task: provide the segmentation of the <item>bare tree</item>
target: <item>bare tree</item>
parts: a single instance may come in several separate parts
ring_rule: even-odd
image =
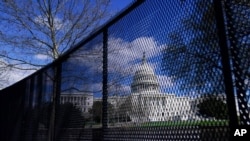
[[[3,86],[6,82],[8,74],[7,76],[7,73],[9,68],[7,63],[0,58],[0,88],[3,87]]]
[[[23,70],[35,70],[57,58],[67,50],[85,37],[94,29],[107,19],[111,14],[107,11],[110,1],[108,0],[73,0],[75,1],[67,0],[26,0],[21,2],[17,0],[0,0],[0,44],[1,48],[0,52],[1,62],[8,62],[5,66]]]

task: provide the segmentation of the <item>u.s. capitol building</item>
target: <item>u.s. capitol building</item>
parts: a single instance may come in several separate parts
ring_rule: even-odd
[[[130,105],[131,106],[129,109],[128,114],[132,122],[141,122],[156,121],[179,120],[187,120],[192,115],[190,103],[190,98],[183,96],[181,97],[174,94],[161,93],[159,83],[153,69],[147,62],[145,57],[145,53],[144,53],[142,61],[133,78],[133,81],[131,85],[131,94],[132,95],[128,96]]]

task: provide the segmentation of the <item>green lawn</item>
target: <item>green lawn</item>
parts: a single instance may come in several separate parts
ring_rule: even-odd
[[[142,127],[146,127],[163,126],[227,126],[228,124],[228,120],[203,120],[197,121],[197,120],[195,121],[168,121],[152,122],[142,123],[141,125]]]

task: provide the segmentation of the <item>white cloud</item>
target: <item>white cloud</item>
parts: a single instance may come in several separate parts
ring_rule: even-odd
[[[34,72],[36,71],[32,70],[25,70],[25,71],[23,70],[13,69],[9,71],[8,74],[8,82],[6,84],[5,83],[3,87],[6,87],[11,85],[23,79],[28,76]]]
[[[165,45],[163,44],[158,44],[156,40],[152,37],[139,37],[132,41],[126,41],[120,38],[110,37],[108,44],[108,69],[111,79],[118,81],[121,80],[122,82],[121,86],[122,86],[125,92],[130,91],[130,85],[132,78],[140,63],[144,52],[146,52],[146,56],[148,60],[148,64],[153,68],[157,76],[159,82],[162,87],[171,87],[173,84],[170,78],[157,72],[159,69],[159,62],[151,60],[161,54],[160,53]],[[102,43],[98,43],[89,50],[85,50],[86,46],[74,53],[71,58],[73,60],[67,60],[73,63],[77,63],[79,66],[83,64],[95,72],[102,72]],[[21,71],[16,70],[12,72],[10,78],[12,78],[11,83],[19,80],[32,73],[32,70],[25,73]],[[34,58],[42,61],[48,59],[48,56],[40,54],[36,54]],[[101,90],[101,83],[96,82],[96,84],[93,84],[92,88],[96,90]]]
[[[16,63],[15,61],[11,61],[7,62],[7,61],[0,58],[0,62],[2,62],[3,64],[0,63],[0,68],[2,71],[0,75],[1,80],[0,83],[0,89],[7,87],[23,79],[34,72],[34,70],[22,70],[13,68],[7,64],[11,63],[15,64]],[[21,65],[17,66],[21,68],[23,65],[23,68],[28,68],[29,66],[30,65],[21,64]],[[2,67],[4,68],[1,68]]]
[[[122,69],[127,68],[132,68],[134,67],[136,59],[137,61],[142,59],[143,52],[147,53],[146,54],[146,57],[149,58],[156,57],[162,49],[163,45],[157,45],[157,43],[154,39],[153,37],[141,37],[136,39],[131,42],[125,41],[120,38],[111,38],[109,39],[108,48],[109,52],[108,56],[109,66],[109,71],[114,72],[115,72],[118,66],[121,66]]]
[[[140,64],[142,59],[143,53],[144,52],[146,53],[146,57],[149,65],[153,68],[157,76],[159,82],[162,88],[164,89],[173,85],[171,78],[164,75],[159,71],[160,62],[156,60],[161,58],[159,56],[164,46],[164,44],[159,45],[156,40],[152,37],[140,37],[133,40],[129,42],[119,38],[110,37],[108,43],[108,61],[109,85],[119,85],[119,90],[126,92],[130,91],[130,86],[132,79],[132,77]],[[86,50],[87,45],[80,51],[76,52],[76,54],[72,56],[71,62],[80,65],[82,64],[87,67],[94,72],[99,69],[100,73],[102,70],[102,43],[98,43],[93,46],[92,45],[90,50]],[[118,88],[110,87],[110,93],[114,92]],[[81,57],[75,57],[79,55]],[[96,86],[95,89],[99,89]]]
[[[159,59],[159,56],[162,50],[166,45],[162,44],[163,45],[159,45],[153,37],[140,37],[130,42],[126,41],[125,41],[120,38],[109,38],[108,48],[109,52],[108,57],[108,65],[109,73],[114,73],[113,78],[110,79],[125,81],[127,81],[123,79],[129,79],[130,76],[130,81],[132,80],[131,78],[134,74],[141,62],[142,57],[144,52],[146,53],[146,57],[148,61],[148,64],[154,69],[155,73],[157,76],[158,81],[161,86],[162,90],[173,86],[173,83],[171,77],[166,76],[160,73],[160,62],[158,61],[153,60],[155,59]],[[130,88],[129,84],[125,85],[124,86],[124,87],[128,87]]]
[[[123,71],[123,74],[126,70],[131,73],[136,70],[135,69],[136,65],[138,65],[138,64],[142,58],[144,51],[146,54],[146,58],[151,59],[159,54],[162,49],[164,45],[158,45],[154,38],[152,37],[140,37],[130,42],[119,38],[110,37],[108,40],[108,69],[110,73],[116,72],[117,74],[117,71]],[[73,55],[70,61],[73,63],[82,64],[89,67],[93,67],[93,69],[97,66],[102,66],[102,43],[99,43],[90,47],[93,49],[87,50],[86,51],[86,47],[88,48],[88,45],[79,50]],[[157,66],[156,65],[149,61],[148,63],[153,67]]]
[[[41,25],[44,26],[50,27],[49,23],[48,22],[48,18],[44,16],[40,16],[42,15],[38,16],[35,18],[35,21],[36,23]],[[64,24],[60,18],[56,17],[54,17],[54,26],[56,30],[61,30],[59,29],[63,28]]]
[[[36,59],[42,60],[46,60],[50,58],[49,57],[48,55],[41,54],[37,54],[33,57]]]
[[[162,89],[173,87],[174,84],[173,83],[172,78],[164,75],[157,75],[157,78],[161,86],[161,87],[165,87]]]

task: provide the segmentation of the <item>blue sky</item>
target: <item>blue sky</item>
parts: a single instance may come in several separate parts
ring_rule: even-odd
[[[114,17],[114,15],[115,15],[125,8],[133,2],[133,0],[112,0],[109,2],[111,2],[109,7],[109,11],[111,11]],[[15,70],[11,71],[9,84],[6,83],[6,86],[14,83],[22,79],[27,76],[34,71],[26,71]],[[47,57],[43,55],[39,54],[36,55],[38,56],[24,56],[27,57],[32,58],[38,63],[45,64],[42,62],[47,62],[46,59]],[[15,33],[15,34],[19,32],[9,27],[4,27],[0,26],[1,29],[2,27],[4,31],[6,28],[10,28],[9,31],[11,31]],[[12,53],[8,55],[10,55],[15,57],[19,54],[15,53],[15,54]],[[20,51],[16,50],[16,52],[22,52],[20,49]],[[6,48],[6,45],[5,46]]]
[[[123,67],[132,68],[140,63],[143,51],[146,51],[148,62],[152,65],[157,75],[162,78],[163,88],[168,78],[161,73],[161,69],[160,65],[161,57],[159,53],[164,47],[167,41],[166,35],[178,26],[171,23],[175,20],[176,24],[184,12],[179,10],[180,4],[177,2],[164,1],[161,5],[153,1],[141,6],[137,9],[133,11],[128,15],[120,21],[116,23],[109,29],[111,34],[109,38],[110,48],[121,48],[118,54],[123,57],[122,61],[118,56],[113,55],[109,55],[110,59],[111,57],[109,64],[113,64],[116,68]],[[110,11],[113,11],[114,15],[125,8],[134,1],[131,0],[111,0]],[[129,87],[132,78],[131,77],[135,70],[134,68],[133,72],[126,71],[130,77],[127,76],[123,81],[124,87]],[[25,75],[18,76],[18,72],[14,74],[18,77],[12,80],[16,80],[24,77]],[[177,5],[174,7],[165,6],[170,4]],[[168,11],[172,11],[172,13],[168,13]],[[134,48],[130,48],[131,45]],[[112,74],[112,69],[110,69],[110,70]]]
[[[163,92],[167,92],[168,86],[170,87],[173,85],[169,76],[164,75],[161,69],[161,62],[162,58],[161,53],[162,49],[166,47],[167,40],[167,36],[171,31],[180,26],[180,21],[183,17],[183,10],[181,11],[178,9],[182,6],[177,2],[168,2],[168,1],[161,4],[154,2],[148,2],[144,5],[140,6],[136,9],[117,22],[109,28],[109,37],[108,46],[110,51],[114,51],[116,53],[110,53],[108,66],[109,66],[109,82],[116,80],[120,81],[119,85],[123,88],[120,88],[125,91],[130,91],[130,85],[132,81],[132,78],[141,61],[144,50],[146,52],[146,56],[150,65],[154,70],[162,87]],[[101,83],[101,79],[100,82],[96,81],[96,89],[100,89]],[[168,7],[169,3],[175,5],[175,7]],[[178,90],[170,90],[170,92],[175,92]],[[114,6],[120,3],[113,3]],[[81,64],[87,64],[85,61]],[[172,11],[172,13],[168,13],[168,11]],[[178,23],[177,25],[172,23]],[[98,46],[101,48],[101,45]],[[84,74],[80,75],[83,76]]]
[[[146,2],[117,22],[109,28],[109,49],[116,51],[116,54],[109,54],[109,73],[112,73],[114,77],[109,77],[112,79],[120,78],[121,74],[125,76],[120,84],[125,88],[123,89],[129,89],[134,73],[139,64],[142,57],[143,52],[145,51],[148,59],[148,63],[151,65],[155,72],[159,76],[161,88],[167,92],[167,85],[173,85],[171,81],[171,76],[167,76],[162,70],[161,64],[162,60],[162,50],[167,47],[168,41],[169,43],[168,34],[172,32],[181,27],[181,22],[184,16],[188,16],[194,10],[186,11],[191,6],[193,6],[192,3],[182,3],[179,1],[146,1]],[[110,11],[114,11],[116,13],[128,6],[133,0],[111,0]],[[170,93],[175,93],[179,91],[176,85],[174,89],[170,89]],[[95,85],[100,88],[102,82],[95,81]],[[193,36],[187,35],[185,37],[186,40],[190,40]],[[83,71],[79,72],[79,76],[83,77],[82,73],[87,69],[82,69]],[[99,43],[94,42],[94,45],[98,46]],[[91,68],[89,66],[89,72],[92,72]],[[20,75],[19,78],[20,78],[26,75]],[[81,61],[85,60],[81,57]],[[71,72],[78,71],[76,69]],[[85,61],[85,66],[87,64]],[[80,67],[77,69],[80,70]],[[81,86],[81,83],[78,84]],[[80,63],[84,64],[84,62]]]
[[[129,5],[129,4],[133,2],[133,0],[111,0],[111,4],[110,9],[111,7],[112,11],[119,11],[123,9]]]

